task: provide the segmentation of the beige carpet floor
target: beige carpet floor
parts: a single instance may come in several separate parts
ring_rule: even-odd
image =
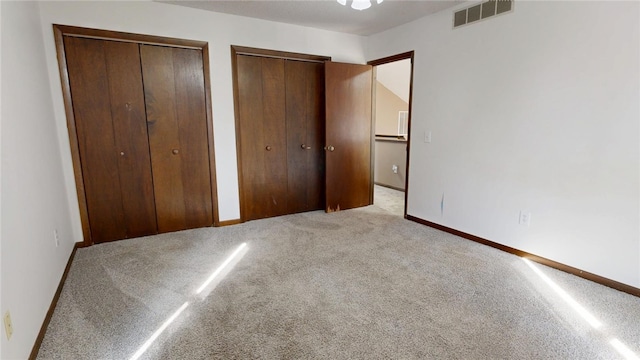
[[[538,264],[533,265],[601,323],[596,329],[565,301],[521,258],[402,219],[402,193],[376,187],[376,205],[329,214],[319,211],[254,221],[221,228],[204,228],[122,241],[79,249],[38,355],[40,359],[248,359],[619,359],[624,349],[640,355],[640,299]]]

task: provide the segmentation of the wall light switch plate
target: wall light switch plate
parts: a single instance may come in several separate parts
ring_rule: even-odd
[[[432,134],[431,131],[425,131],[424,134],[424,142],[427,143],[431,143]]]

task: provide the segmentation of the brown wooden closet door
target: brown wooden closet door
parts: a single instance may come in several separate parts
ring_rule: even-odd
[[[155,205],[147,131],[143,89],[138,46],[134,44],[121,42],[104,41],[109,85],[109,96],[111,104],[111,113],[113,120],[116,147],[119,151],[118,165],[123,205],[127,230],[127,238],[153,234],[157,233],[157,227]]]
[[[73,101],[73,105],[92,239],[95,243],[157,233],[156,221],[146,129],[144,102],[137,44],[69,37],[65,37],[64,42]]]
[[[320,209],[324,208],[324,96],[324,64],[310,62],[287,60],[285,64],[286,88],[286,123],[288,174],[288,196],[289,213],[293,213]]]
[[[325,67],[326,107],[326,142],[327,146],[326,157],[326,211],[330,212],[368,205],[372,203],[372,173],[371,159],[372,119],[371,115],[372,97],[372,66],[326,62]]]
[[[212,213],[211,183],[208,148],[202,51],[198,50],[146,45],[140,45],[151,159],[153,174],[158,228],[160,232],[165,232],[213,225]]]
[[[245,221],[286,214],[288,209],[287,204],[287,182],[286,141],[284,69],[284,60],[279,59],[237,55],[239,130],[241,165],[242,216]]]

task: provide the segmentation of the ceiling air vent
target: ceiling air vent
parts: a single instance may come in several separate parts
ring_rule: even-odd
[[[453,18],[454,28],[468,24],[497,15],[507,13],[513,11],[513,0],[489,0],[455,12]]]

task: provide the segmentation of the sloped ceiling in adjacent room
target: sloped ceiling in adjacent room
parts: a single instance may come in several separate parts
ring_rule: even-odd
[[[408,59],[382,65],[376,66],[376,76],[377,80],[401,99],[408,104],[410,87],[411,67],[411,61]]]

